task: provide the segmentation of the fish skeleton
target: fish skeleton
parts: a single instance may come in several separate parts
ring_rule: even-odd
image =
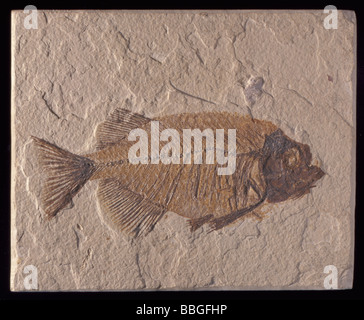
[[[41,206],[48,218],[54,217],[71,202],[73,198],[89,180],[99,180],[97,196],[101,209],[120,230],[124,230],[136,237],[151,231],[168,210],[188,218],[191,232],[208,223],[212,230],[218,230],[240,219],[266,203],[276,203],[304,196],[324,174],[320,168],[311,164],[312,158],[309,146],[292,140],[271,122],[256,119],[246,116],[224,112],[186,113],[165,116],[151,119],[119,107],[109,115],[106,120],[98,125],[96,133],[97,144],[95,152],[83,155],[76,155],[40,138],[32,137],[37,148],[38,159],[42,167],[45,177],[41,193]],[[130,131],[139,128],[151,135],[151,121],[159,120],[159,131],[168,128],[174,128],[181,136],[184,129],[215,129],[227,128],[236,130],[236,169],[231,175],[218,175],[219,164],[203,163],[154,163],[150,162],[134,164],[129,162],[128,153],[135,142],[128,140]],[[206,155],[206,147],[201,151]]]

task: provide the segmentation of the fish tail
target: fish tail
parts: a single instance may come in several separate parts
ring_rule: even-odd
[[[42,168],[45,179],[42,186],[41,197],[41,203],[47,217],[52,218],[60,211],[66,207],[71,202],[73,198],[90,178],[97,168],[93,161],[85,157],[73,154],[54,145],[42,139],[36,137],[32,137],[37,148],[39,162]]]

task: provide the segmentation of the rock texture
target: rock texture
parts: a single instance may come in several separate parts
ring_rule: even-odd
[[[125,11],[37,11],[38,29],[26,29],[23,24],[27,14],[16,10],[12,14],[12,234],[11,288],[16,291],[24,291],[25,267],[32,264],[37,270],[37,290],[50,291],[68,290],[251,289],[324,289],[325,267],[332,264],[338,270],[338,289],[351,288],[353,282],[355,139],[356,39],[356,20],[353,12],[338,11],[338,29],[325,29],[324,20],[328,14],[321,11],[168,11],[131,12]],[[51,220],[45,220],[39,207],[40,173],[30,136],[38,136],[79,155],[96,150],[95,128],[111,111],[123,104],[127,98],[132,102],[132,110],[151,117],[184,112],[225,110],[250,115],[255,118],[272,121],[294,140],[309,144],[315,161],[326,173],[309,195],[296,200],[269,207],[263,220],[248,219],[218,231],[209,233],[203,228],[191,233],[185,219],[170,211],[147,237],[134,240],[119,232],[106,222],[96,200],[97,183],[89,182],[74,199],[74,205]]]

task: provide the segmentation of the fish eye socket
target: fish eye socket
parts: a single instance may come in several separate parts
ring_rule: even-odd
[[[300,158],[300,154],[298,149],[294,148],[287,150],[284,154],[283,159],[285,166],[289,168],[293,168],[296,167],[299,162]]]

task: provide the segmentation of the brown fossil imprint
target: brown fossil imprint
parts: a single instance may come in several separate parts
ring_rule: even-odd
[[[316,181],[323,177],[324,173],[318,166],[311,165],[312,158],[309,146],[295,141],[286,136],[278,127],[271,123],[236,114],[211,112],[203,113],[170,115],[156,119],[150,119],[123,109],[116,109],[97,129],[97,151],[83,156],[75,155],[39,138],[33,137],[45,178],[42,188],[41,203],[47,217],[51,218],[68,205],[88,180],[98,180],[99,184],[97,194],[102,210],[120,229],[127,231],[135,236],[151,231],[167,211],[172,211],[187,218],[193,232],[204,224],[209,224],[213,231],[222,228],[253,212],[264,203],[276,203],[291,199],[296,199],[308,193]],[[161,130],[165,128],[174,128],[180,133],[185,129],[212,129],[231,128],[236,129],[236,169],[232,175],[217,175],[218,164],[189,164],[183,163],[133,164],[128,161],[128,150],[136,142],[128,141],[128,135],[131,130],[141,128],[150,135],[150,124],[152,120],[159,120]]]

